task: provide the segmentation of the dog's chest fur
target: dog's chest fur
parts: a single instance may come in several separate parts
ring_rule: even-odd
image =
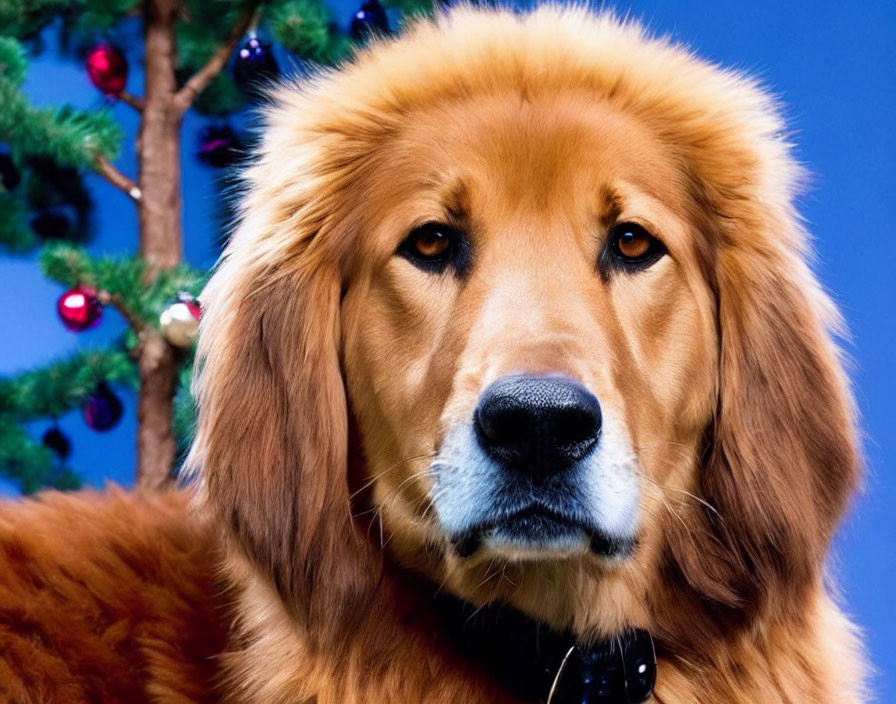
[[[207,527],[190,517],[188,496],[179,492],[146,497],[112,490],[69,495],[46,493],[40,500],[5,505],[0,514],[0,700],[26,704],[41,702],[229,702],[347,704],[364,702],[514,704],[495,684],[453,654],[449,646],[410,619],[389,618],[399,612],[387,604],[376,605],[349,641],[325,652],[312,652],[295,622],[272,589],[243,558],[231,554],[226,560]],[[807,632],[801,639],[782,627],[752,641],[720,647],[719,659],[712,671],[689,671],[681,661],[660,660],[655,700],[667,704],[699,702],[858,702],[847,686],[853,675],[842,670],[853,641],[840,614],[823,600],[811,618],[817,631],[827,634],[826,643]],[[842,673],[836,689],[829,689],[832,671]]]

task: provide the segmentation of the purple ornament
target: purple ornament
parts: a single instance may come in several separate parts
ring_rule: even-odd
[[[109,388],[105,382],[100,382],[92,393],[88,397],[81,410],[85,423],[94,430],[102,432],[112,429],[120,420],[123,412],[123,405],[121,401]]]
[[[279,77],[279,69],[269,44],[264,44],[256,36],[251,36],[238,51],[233,66],[234,77],[239,84],[245,87],[250,87],[259,82],[275,80]]]
[[[390,29],[386,11],[378,0],[366,0],[353,16],[350,27],[350,36],[357,42],[364,42],[372,36],[379,34],[390,34]]]
[[[242,145],[237,136],[228,124],[221,125],[210,125],[203,128],[199,135],[199,145],[197,153],[199,160],[213,167],[220,168],[230,166],[237,162],[242,152]]]

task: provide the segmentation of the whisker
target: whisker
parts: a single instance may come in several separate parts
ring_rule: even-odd
[[[704,499],[686,490],[673,487],[662,484],[646,474],[642,471],[636,469],[637,475],[644,479],[663,491],[674,491],[685,495],[698,502],[711,511],[721,520],[725,520],[717,509]]]
[[[720,520],[724,521],[724,518],[717,509],[704,499],[692,493],[685,490],[672,487],[666,487],[666,489],[684,494],[697,501],[717,516]]]
[[[423,459],[435,457],[436,452],[430,452],[400,460],[384,470],[380,471],[375,475],[364,482],[362,486],[350,495],[350,501],[355,499],[356,496],[364,491],[374,484],[378,480],[388,473],[394,470],[404,464]]]

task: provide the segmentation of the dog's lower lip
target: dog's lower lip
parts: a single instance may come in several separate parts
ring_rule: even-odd
[[[531,540],[533,548],[558,536],[546,535],[533,536],[525,535],[525,528],[521,535],[520,524],[535,521],[550,524],[557,533],[567,532],[571,534],[578,533],[586,540],[589,550],[594,553],[606,557],[613,557],[630,553],[629,541],[612,538],[601,531],[551,509],[538,506],[532,506],[494,521],[482,524],[452,538],[451,542],[458,556],[462,558],[472,557],[485,543],[488,537],[494,537],[497,532],[507,539]]]

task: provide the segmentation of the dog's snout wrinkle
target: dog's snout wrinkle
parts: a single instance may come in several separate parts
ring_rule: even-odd
[[[527,375],[505,376],[492,383],[483,393],[474,414],[474,423],[479,443],[487,453],[504,467],[528,476],[534,483],[541,483],[586,457],[595,447],[600,433],[602,418],[599,401],[584,386],[570,379]]]

